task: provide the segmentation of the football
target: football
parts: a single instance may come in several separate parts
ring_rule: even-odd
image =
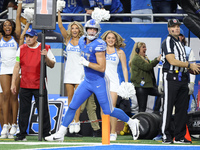
[[[189,69],[188,68],[188,72],[191,74],[197,75],[200,74],[200,72],[199,72],[195,74],[193,70]],[[199,67],[200,70],[200,64],[197,64]]]

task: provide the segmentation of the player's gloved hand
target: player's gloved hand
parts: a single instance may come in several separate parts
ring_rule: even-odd
[[[80,60],[80,64],[86,66],[87,68],[90,62],[88,61],[83,57],[81,57]]]
[[[194,90],[194,83],[192,82],[191,81],[188,85],[189,91],[188,95],[189,95],[193,94]]]
[[[158,90],[159,93],[162,94],[163,94],[164,89],[163,86],[163,82],[161,81],[159,81]]]
[[[65,9],[66,2],[63,0],[58,0],[57,3],[57,12],[60,11],[60,13],[63,9],[64,7]]]

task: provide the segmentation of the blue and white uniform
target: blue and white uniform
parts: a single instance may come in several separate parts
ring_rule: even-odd
[[[82,1],[80,0],[65,0],[66,4],[66,6],[63,10],[63,13],[81,13],[85,12],[84,8],[83,7]]]
[[[187,46],[183,46],[185,47],[186,55],[186,59],[191,62],[195,62],[196,61],[193,50],[189,47]]]
[[[9,41],[6,42],[3,38],[0,40],[0,44],[1,60],[1,68],[0,75],[7,74],[13,74],[13,70],[15,65],[16,59],[16,53],[18,48],[18,44],[15,40],[13,36],[12,37]]]
[[[74,94],[74,96],[70,105],[70,107],[74,109],[78,109],[80,104],[81,104],[93,93],[95,93],[100,104],[103,110],[103,111],[107,111],[106,114],[110,114],[113,110],[113,107],[111,98],[109,92],[109,79],[106,77],[104,72],[100,72],[95,70],[88,67],[84,67],[85,73],[85,77],[84,81],[80,84]],[[81,54],[84,58],[90,62],[95,63],[97,63],[96,56],[96,52],[101,52],[106,50],[106,44],[103,40],[99,39],[96,39],[92,42],[86,45],[85,40],[85,36],[81,37],[79,41],[79,45],[81,50]],[[78,101],[76,100],[77,98],[78,100]]]
[[[65,13],[78,13],[76,14],[81,13],[85,13],[85,9],[84,8],[81,0],[65,0],[66,4],[66,6],[63,10],[62,12]],[[62,20],[69,21],[82,21],[85,19],[81,16],[62,16]]]
[[[151,14],[153,13],[152,9],[153,11],[152,3],[151,5],[151,0],[145,0],[141,2],[141,0],[131,0],[131,13],[134,14]],[[150,22],[151,20],[151,16],[136,16],[132,17],[132,22]]]
[[[119,56],[118,56],[116,48],[115,47],[115,52],[111,54],[107,54],[106,52],[106,69],[105,74],[109,77],[110,81],[110,91],[115,92],[117,92],[119,87],[119,77],[117,72],[119,61]]]
[[[139,0],[131,0],[131,12],[137,10],[151,9],[152,11],[153,8],[151,2],[151,0],[146,0],[142,2]]]
[[[84,77],[84,71],[83,66],[79,63],[81,55],[80,50],[79,44],[75,46],[71,44],[71,38],[67,45],[65,50],[67,53],[67,58],[65,66],[64,79],[64,83],[75,84],[80,84]]]
[[[90,8],[98,7],[101,8],[106,8],[104,9],[109,10],[111,14],[118,13],[122,12],[123,10],[123,5],[120,0],[89,0]]]
[[[109,78],[105,75],[105,72],[100,72],[95,70],[88,67],[84,67],[85,75],[85,77],[83,81],[78,87],[75,92],[71,102],[67,111],[64,118],[62,125],[66,127],[70,124],[74,117],[76,111],[87,98],[93,93],[95,94],[102,109],[104,113],[104,114],[108,114],[113,117],[115,117],[125,122],[126,122],[130,119],[129,118],[121,109],[115,108],[113,106],[110,94],[109,82]],[[96,53],[106,51],[106,42],[99,38],[94,40],[90,43],[86,45],[86,38],[87,37],[83,36],[79,39],[79,44],[81,51],[81,56],[82,56],[88,61],[92,63],[97,63],[96,57]]]

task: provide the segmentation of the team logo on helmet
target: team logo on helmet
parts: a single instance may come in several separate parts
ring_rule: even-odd
[[[95,20],[93,19],[91,19],[90,22],[91,25],[95,25]]]

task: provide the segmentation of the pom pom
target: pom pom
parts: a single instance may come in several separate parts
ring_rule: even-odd
[[[24,10],[24,14],[23,15],[25,19],[26,17],[27,22],[32,23],[33,22],[34,10],[35,9],[29,8],[25,8]]]
[[[95,7],[93,12],[92,13],[91,18],[94,19],[98,22],[105,21],[110,19],[110,12],[105,10],[106,9],[101,9],[97,7]]]
[[[127,100],[129,100],[129,98],[133,99],[135,95],[136,91],[135,93],[135,88],[133,84],[128,82],[122,82],[120,86],[119,87],[117,94],[123,98]]]
[[[63,0],[58,0],[57,3],[57,12],[60,11],[64,10],[62,9],[65,8],[66,2]]]
[[[104,9],[101,9],[101,11],[102,21],[106,21],[107,19],[107,22],[110,18],[110,12]]]

